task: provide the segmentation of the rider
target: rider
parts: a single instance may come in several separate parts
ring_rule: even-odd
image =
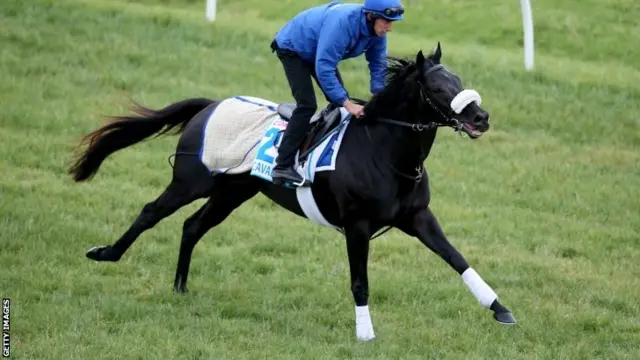
[[[317,109],[316,99],[311,78],[315,79],[329,103],[329,107],[342,106],[352,115],[359,117],[363,115],[363,106],[351,102],[345,89],[337,66],[339,61],[356,57],[364,53],[370,72],[370,90],[373,95],[383,89],[386,66],[387,44],[386,33],[392,29],[393,21],[402,20],[404,11],[400,0],[365,0],[363,4],[347,4],[336,1],[302,11],[286,24],[276,35],[270,46],[282,63],[296,106],[286,128],[272,174],[274,183],[289,183],[295,185],[302,183],[303,179],[295,169],[295,156],[309,128],[309,121]]]

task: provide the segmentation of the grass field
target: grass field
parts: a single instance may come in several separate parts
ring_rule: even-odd
[[[461,138],[449,130],[441,131],[427,164],[433,193],[432,207],[451,241],[494,289],[519,322],[515,327],[500,327],[476,301],[455,272],[415,240],[393,230],[373,242],[370,257],[370,306],[377,339],[369,343],[357,343],[345,245],[337,232],[308,223],[257,195],[206,236],[195,249],[187,296],[174,296],[172,288],[182,223],[202,202],[193,203],[144,234],[118,264],[93,263],[83,256],[88,247],[115,242],[146,203],[157,197],[171,177],[167,160],[178,138],[159,138],[113,155],[90,184],[73,184],[65,171],[78,138],[102,123],[101,116],[126,113],[130,98],[156,108],[187,97],[220,98],[240,93],[291,102],[280,64],[268,49],[271,36],[290,17],[313,1],[219,0],[218,20],[212,24],[204,20],[204,0],[1,0],[0,15],[0,296],[12,298],[12,359],[640,359],[640,103],[640,8],[635,0],[535,0],[534,5],[536,52],[536,72],[523,71],[521,19],[518,1],[408,1],[406,18],[389,37],[392,55],[413,56],[420,48],[427,52],[442,40],[443,61],[483,95],[483,105],[492,113],[492,130],[476,142]],[[364,58],[341,63],[341,70],[352,95],[368,97],[368,75]]]

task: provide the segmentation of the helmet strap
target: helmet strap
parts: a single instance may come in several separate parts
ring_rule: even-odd
[[[368,13],[365,13],[367,25],[369,32],[370,36],[377,36],[377,35],[374,29],[375,19],[376,19],[380,16],[379,15],[371,12],[366,12]]]

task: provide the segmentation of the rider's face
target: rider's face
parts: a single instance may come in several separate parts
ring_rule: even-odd
[[[392,31],[393,22],[385,19],[383,18],[376,18],[374,24],[374,30],[377,36],[384,36],[387,32]]]

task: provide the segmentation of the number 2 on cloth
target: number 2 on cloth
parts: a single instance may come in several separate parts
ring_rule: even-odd
[[[265,162],[272,163],[274,159],[277,155],[276,147],[279,146],[283,136],[279,136],[281,130],[277,128],[273,128],[268,131],[265,135],[269,139],[258,149],[257,159]]]

